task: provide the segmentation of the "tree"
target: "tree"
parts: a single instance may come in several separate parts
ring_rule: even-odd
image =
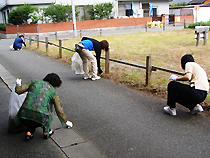
[[[27,20],[31,18],[29,14],[35,12],[33,11],[38,11],[38,7],[33,7],[29,4],[24,4],[24,5],[17,8],[13,10],[9,13],[8,20],[9,23],[15,25],[27,24]]]
[[[96,4],[95,6],[89,5],[89,9],[90,9],[88,13],[91,15],[91,17],[90,15],[91,20],[98,19],[110,18],[110,14],[112,13],[113,5],[113,4],[109,2],[110,3],[104,3]]]
[[[52,4],[46,8],[42,9],[44,10],[44,16],[49,18],[53,21],[51,22],[63,22],[70,21],[72,18],[72,9],[70,5]],[[79,13],[79,11],[78,11],[75,12],[77,18],[79,14]],[[74,8],[77,10],[77,7]]]

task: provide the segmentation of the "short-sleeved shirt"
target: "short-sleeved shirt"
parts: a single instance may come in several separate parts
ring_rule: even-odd
[[[203,90],[208,92],[209,90],[209,85],[207,75],[204,69],[198,64],[194,62],[187,62],[185,66],[185,73],[189,72],[192,73],[192,78],[190,82],[195,85],[195,89]]]
[[[82,43],[84,46],[86,50],[93,51],[94,49],[92,41],[88,40],[84,40],[79,42]]]
[[[45,127],[45,131],[48,133],[50,129],[51,124],[53,120],[53,114],[52,109],[54,104],[54,106],[55,110],[59,119],[63,125],[67,120],[62,108],[60,102],[58,95],[56,93],[55,89],[52,85],[45,81],[39,80],[32,80],[31,82],[24,84],[21,86],[16,85],[16,93],[20,94],[25,92],[26,91],[28,92],[24,102],[23,103],[17,114],[15,118],[15,122],[18,123],[20,118],[30,120],[37,122],[41,124]]]

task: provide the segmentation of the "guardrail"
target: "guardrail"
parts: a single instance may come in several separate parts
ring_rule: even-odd
[[[109,52],[108,50],[105,54],[105,57],[101,57],[101,59],[105,59],[105,73],[108,74],[109,74],[109,63],[110,61],[123,64],[125,65],[129,65],[130,66],[139,68],[146,69],[146,78],[145,82],[146,86],[151,86],[151,79],[152,71],[156,71],[158,70],[175,74],[180,75],[184,75],[184,73],[173,70],[163,68],[155,66],[152,65],[152,56],[148,55],[147,57],[146,55],[146,66],[140,65],[129,63],[123,61],[112,59],[109,58]],[[45,41],[39,41],[39,34],[38,36],[37,34],[36,39],[32,39],[29,35],[29,44],[31,47],[31,42],[34,41],[38,42],[37,43],[37,48],[39,48],[39,42],[44,43],[46,43],[46,53],[48,50],[48,44],[51,45],[53,45],[59,48],[59,58],[62,58],[62,49],[64,49],[75,53],[75,51],[73,50],[62,46],[62,42],[61,38],[59,41],[59,45],[52,43],[48,41],[48,37],[45,37]],[[207,80],[210,82],[210,79]],[[26,37],[25,39],[27,39]]]

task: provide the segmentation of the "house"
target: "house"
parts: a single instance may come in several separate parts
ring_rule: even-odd
[[[94,5],[100,3],[110,2],[113,3],[114,8],[113,9],[113,13],[112,17],[114,18],[118,18],[139,17],[161,16],[163,14],[168,15],[169,13],[169,0],[84,0],[73,0],[74,5],[76,5],[81,8],[80,9],[80,15],[78,16],[82,17],[83,14],[84,16],[83,10],[82,8],[86,5]],[[67,4],[71,5],[71,0],[35,0],[37,1],[31,0],[18,0],[18,3],[17,0],[5,0],[5,2],[0,2],[0,23],[7,23],[8,19],[8,15],[11,10],[25,3],[35,5],[33,6],[46,7],[52,3],[59,4],[63,4],[63,5]],[[81,18],[78,19],[81,20]]]
[[[187,15],[194,15],[194,22],[206,22],[210,20],[210,5],[208,4],[201,4],[199,5],[192,5],[181,7],[174,7],[169,9],[169,13],[172,15],[180,16]],[[198,1],[199,0],[195,0],[191,1],[191,3],[197,3]]]

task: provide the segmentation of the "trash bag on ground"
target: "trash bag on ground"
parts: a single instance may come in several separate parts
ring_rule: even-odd
[[[80,74],[84,74],[83,68],[83,64],[82,60],[77,52],[75,53],[74,54],[71,59],[72,59],[72,70],[73,70],[75,74],[79,75]]]

